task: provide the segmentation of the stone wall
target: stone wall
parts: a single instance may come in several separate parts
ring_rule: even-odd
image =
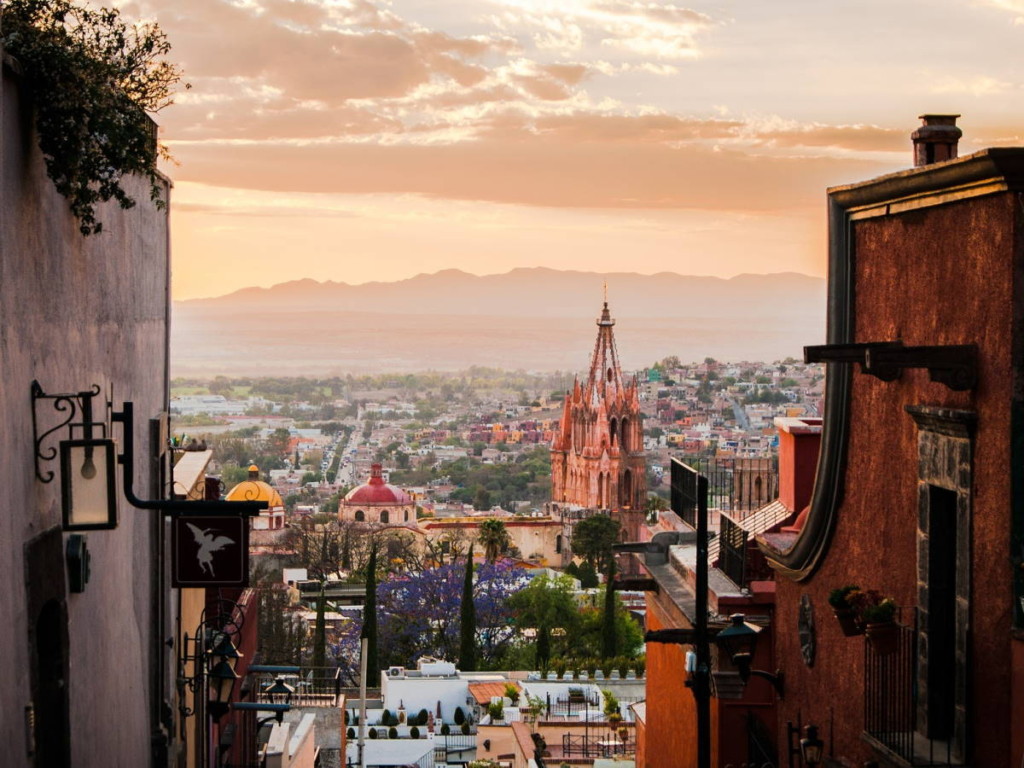
[[[67,626],[47,641],[62,644],[68,722],[48,730],[58,740],[65,731],[72,765],[150,765],[151,715],[158,710],[158,683],[169,682],[168,662],[173,653],[161,643],[172,631],[158,625],[160,604],[167,598],[154,557],[163,523],[153,514],[121,505],[119,527],[87,534],[92,558],[92,577],[82,594],[70,594],[65,585],[59,478],[44,484],[35,477],[31,390],[33,379],[47,392],[76,392],[99,385],[98,406],[112,396],[116,410],[126,400],[134,401],[137,417],[135,440],[142,454],[136,462],[134,486],[140,495],[153,496],[148,463],[149,419],[167,408],[169,271],[167,214],[150,203],[146,182],[128,178],[126,185],[139,204],[126,212],[111,203],[100,208],[103,234],[82,237],[65,201],[47,177],[32,128],[30,101],[11,65],[5,63],[0,88],[0,371],[0,427],[5,451],[0,467],[0,577],[5,585],[0,598],[0,737],[6,766],[32,765],[25,708],[33,702],[33,683],[39,673],[32,642],[42,604],[56,606],[57,626]],[[106,407],[99,407],[96,418],[106,417]],[[45,467],[59,472],[58,461]]]

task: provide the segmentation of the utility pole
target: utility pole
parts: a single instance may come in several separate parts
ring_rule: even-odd
[[[697,728],[697,768],[711,768],[711,721],[710,717],[711,681],[711,661],[708,631],[708,480],[704,475],[694,472],[696,489],[697,535],[695,618],[695,641],[694,646],[697,668],[691,682],[696,704]],[[684,465],[685,470],[693,471]]]
[[[360,639],[360,706],[358,740],[357,744],[359,768],[366,768],[364,751],[366,722],[367,668],[368,638],[364,637]]]

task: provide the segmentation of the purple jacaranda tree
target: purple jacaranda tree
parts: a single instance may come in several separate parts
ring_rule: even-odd
[[[459,649],[459,620],[463,580],[465,572],[464,563],[456,562],[420,572],[393,574],[379,585],[377,591],[380,664],[385,668],[390,665],[414,666],[419,657],[426,656],[455,660]],[[526,585],[528,580],[523,571],[512,567],[508,562],[478,565],[475,577],[474,600],[477,621],[478,661],[483,669],[495,664],[516,634],[507,599]],[[331,650],[342,667],[354,672],[358,670],[359,621],[351,621],[342,627]],[[368,682],[371,686],[378,684],[374,678]]]

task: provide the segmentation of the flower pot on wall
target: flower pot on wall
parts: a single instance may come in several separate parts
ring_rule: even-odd
[[[844,636],[849,637],[860,635],[864,633],[864,626],[859,622],[857,614],[852,608],[835,608],[834,612]]]
[[[899,633],[898,626],[894,621],[879,623],[867,623],[864,631],[876,654],[881,656],[890,655],[896,652],[898,647]]]

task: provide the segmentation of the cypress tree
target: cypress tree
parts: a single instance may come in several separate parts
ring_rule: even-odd
[[[538,628],[537,640],[535,650],[535,667],[542,672],[547,670],[550,657],[550,631],[546,623]]]
[[[460,612],[461,616],[460,629],[460,655],[459,666],[462,671],[475,671],[477,666],[475,636],[476,625],[475,608],[473,600],[473,546],[471,543],[468,553]]]
[[[378,661],[377,636],[376,587],[376,564],[377,560],[376,543],[371,548],[366,575],[366,588],[363,615],[363,624],[360,637],[367,639],[367,674],[371,676],[371,680],[376,680],[380,669]]]
[[[609,564],[606,581],[605,601],[602,628],[602,652],[605,659],[613,658],[616,654],[616,628],[615,624],[616,612],[616,604],[614,588],[615,562],[613,558]]]

